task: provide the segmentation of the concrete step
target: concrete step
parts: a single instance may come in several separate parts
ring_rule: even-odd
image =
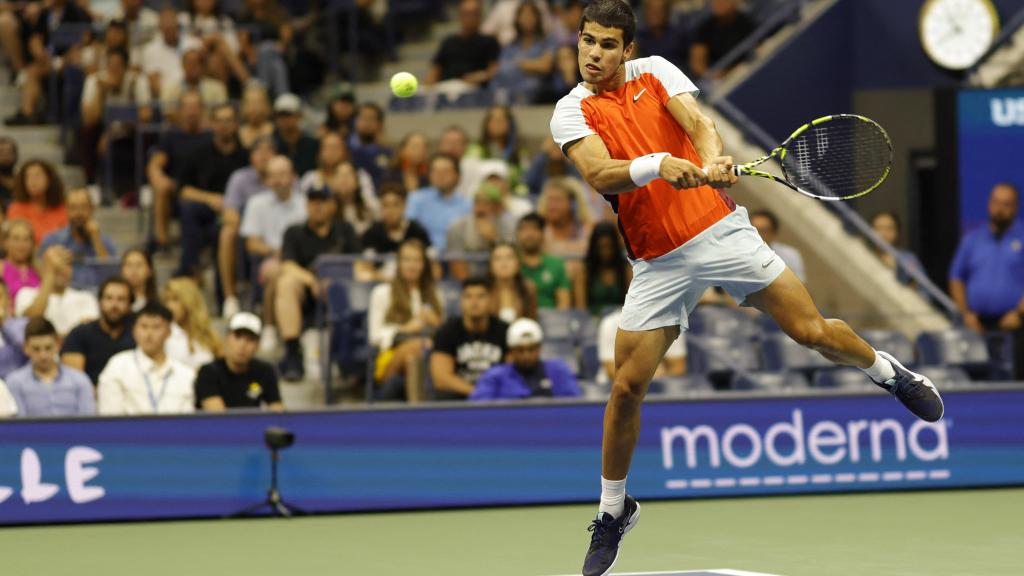
[[[55,125],[40,125],[38,126],[24,126],[18,127],[0,126],[0,133],[13,139],[19,144],[19,147],[29,146],[35,144],[42,144],[59,145],[59,127]]]
[[[61,165],[64,161],[64,151],[58,144],[33,143],[19,145],[19,158],[22,162],[33,159],[42,160],[54,165]]]
[[[77,188],[85,186],[86,182],[84,173],[80,167],[60,164],[57,168],[65,185],[66,190],[67,189]]]
[[[431,60],[434,56],[440,45],[440,40],[443,36],[439,37],[435,35],[433,38],[427,40],[407,43],[399,46],[398,53],[398,62]]]

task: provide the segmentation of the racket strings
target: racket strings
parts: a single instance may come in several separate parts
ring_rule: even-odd
[[[835,119],[813,126],[788,144],[782,162],[787,179],[797,187],[827,198],[843,198],[855,196],[874,188],[885,175],[891,163],[891,146],[885,133],[874,124],[858,119]]]

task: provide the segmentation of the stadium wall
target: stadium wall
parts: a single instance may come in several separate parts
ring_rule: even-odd
[[[297,444],[283,452],[280,476],[282,494],[289,502],[316,513],[594,501],[597,496],[603,405],[590,403],[507,404],[354,409],[305,413],[45,421],[11,421],[0,424],[0,525],[224,516],[263,499],[269,483],[268,453],[262,445],[263,429],[274,424],[295,432]],[[643,427],[630,481],[630,492],[643,499],[1024,485],[1024,388],[975,387],[947,392],[947,418],[935,425],[917,421],[891,398],[877,394],[711,396],[684,401],[652,401],[644,406]]]

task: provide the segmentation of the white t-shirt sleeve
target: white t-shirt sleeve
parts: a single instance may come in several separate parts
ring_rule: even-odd
[[[582,99],[578,92],[578,87],[557,102],[550,124],[550,129],[553,138],[563,152],[566,152],[566,145],[591,135],[596,134],[586,121],[582,109]]]
[[[668,98],[685,93],[697,95],[699,90],[693,82],[676,66],[661,56],[652,56],[632,61],[626,65],[634,66],[633,78],[645,73],[651,74],[660,81],[666,92]]]
[[[263,212],[263,199],[259,196],[251,199],[243,211],[239,234],[242,238],[257,237],[261,237],[262,228],[260,220]]]
[[[34,301],[38,293],[38,289],[31,287],[23,287],[16,295],[14,308],[16,316],[23,316],[25,311]]]

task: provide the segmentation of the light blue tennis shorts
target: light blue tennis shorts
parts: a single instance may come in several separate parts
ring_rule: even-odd
[[[750,222],[745,207],[738,207],[733,212],[671,252],[653,259],[632,261],[633,279],[628,290],[619,323],[620,328],[627,331],[642,331],[677,325],[688,329],[688,316],[708,287],[719,286],[738,302],[743,302],[747,296],[768,286],[786,269],[785,263],[761,238]]]

